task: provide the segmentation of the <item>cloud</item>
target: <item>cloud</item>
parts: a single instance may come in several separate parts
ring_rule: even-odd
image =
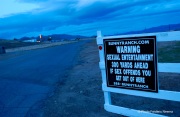
[[[0,37],[8,37],[10,33],[14,37],[18,35],[20,36],[33,35],[41,33],[47,34],[60,33],[77,34],[90,35],[94,35],[96,32],[96,30],[103,30],[107,34],[119,32],[123,32],[142,29],[146,27],[150,27],[155,26],[176,23],[180,23],[179,18],[180,20],[180,2],[177,0],[127,0],[129,1],[113,0],[109,1],[105,0],[88,0],[90,1],[83,0],[30,0],[32,1],[26,0],[16,0],[16,4],[29,4],[34,5],[37,7],[32,7],[28,10],[24,9],[13,14],[7,15],[9,17],[0,18],[0,30]]]
[[[40,7],[36,4],[26,3],[21,3],[17,2],[14,0],[8,0],[4,1],[1,1],[0,7],[1,9],[0,14],[0,18],[6,17],[19,13],[27,12],[32,10],[35,9],[39,8]]]

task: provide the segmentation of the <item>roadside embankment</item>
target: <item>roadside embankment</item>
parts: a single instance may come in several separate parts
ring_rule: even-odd
[[[15,48],[7,49],[6,50],[7,53],[12,52],[23,51],[37,49],[48,47],[60,45],[65,44],[77,42],[78,41],[65,41],[61,42],[56,42],[50,43],[46,43],[35,45],[27,46],[23,47],[19,47]]]
[[[115,114],[108,112],[104,110],[104,95],[102,89],[102,84],[101,73],[99,67],[99,59],[98,48],[94,40],[92,42],[85,44],[82,48],[78,58],[79,58],[78,62],[66,75],[56,88],[53,95],[48,98],[43,102],[42,109],[43,113],[42,116],[45,117],[121,117],[122,115]],[[153,111],[157,110],[162,111],[170,111],[174,113],[160,113],[165,115],[174,117],[179,116],[179,111],[180,107],[179,102],[168,101],[166,100],[161,100],[150,98],[146,98],[135,96],[119,94],[112,93],[112,102],[113,104],[134,109],[148,111],[146,110]],[[159,73],[159,82],[160,86],[159,86],[161,90],[168,90],[179,91],[180,84],[178,84],[179,80],[180,74],[164,73]],[[38,113],[34,110],[33,112]]]

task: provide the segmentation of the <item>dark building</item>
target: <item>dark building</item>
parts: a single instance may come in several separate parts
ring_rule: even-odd
[[[0,46],[0,54],[5,54],[6,53],[5,48],[6,47]]]

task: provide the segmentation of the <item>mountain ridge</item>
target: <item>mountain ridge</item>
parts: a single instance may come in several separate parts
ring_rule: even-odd
[[[176,24],[162,25],[158,26],[149,28],[143,30],[135,31],[131,31],[123,33],[119,33],[120,35],[129,34],[133,34],[148,33],[162,32],[173,31],[180,31],[180,23]]]
[[[130,31],[122,33],[111,34],[114,35],[122,35],[133,34],[148,33],[162,32],[173,31],[179,31],[180,29],[180,23],[178,23],[176,24],[162,25],[154,27],[149,28],[142,30],[134,31]],[[95,37],[97,36],[86,36],[78,35],[62,34],[52,34],[50,35],[42,35],[42,39],[45,41],[49,39],[54,40],[59,40],[57,41],[64,40],[70,40],[81,39],[86,38]],[[40,38],[40,36],[34,36],[30,37],[24,36],[25,37],[18,38],[14,38],[14,40],[18,40],[22,41],[26,40],[35,39],[39,40]],[[0,38],[0,40],[3,40],[3,39]],[[5,40],[9,40],[10,39],[5,39]]]

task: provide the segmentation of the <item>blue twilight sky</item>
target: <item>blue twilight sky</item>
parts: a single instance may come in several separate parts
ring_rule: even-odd
[[[46,35],[53,34],[65,34],[82,35],[89,36],[96,35],[96,30],[101,30],[103,34],[107,35],[112,34],[121,33],[130,31],[141,30],[143,29],[161,25],[173,24],[180,23],[180,0],[0,0],[0,38],[7,38],[11,39],[15,37],[18,38],[24,36],[37,36],[40,34]]]

